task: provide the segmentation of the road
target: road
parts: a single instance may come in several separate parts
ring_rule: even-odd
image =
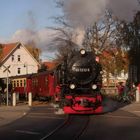
[[[3,140],[27,140],[31,139],[34,140],[38,140],[42,138],[47,133],[51,131],[55,128],[61,123],[64,121],[65,116],[63,115],[55,115],[54,112],[54,108],[53,108],[50,106],[36,106],[38,107],[33,107],[29,113],[25,116],[15,121],[10,124],[8,124],[4,126],[0,127],[0,139]]]
[[[135,140],[139,140],[140,138],[140,117],[134,114],[127,111],[121,109],[121,107],[118,108],[117,109],[115,105],[115,109],[100,115],[89,115],[89,121],[85,128],[79,136],[78,139],[83,140]],[[48,139],[51,140],[51,137],[47,138],[46,136],[50,135],[57,128],[62,124],[64,123],[67,117],[66,115],[58,115],[54,114],[54,110],[55,109],[50,106],[37,106],[32,108],[30,112],[25,116],[15,121],[10,124],[0,127],[0,139],[3,140],[30,140],[28,139],[37,140],[44,140]],[[55,139],[53,137],[52,140],[58,139],[65,140],[73,139],[72,138],[72,136],[80,132],[80,127],[79,122],[83,124],[85,123],[81,120],[87,117],[85,115],[81,116],[79,115],[75,115],[76,119],[79,118],[79,121],[75,120],[67,122],[67,128],[63,129],[55,134]],[[74,137],[73,137],[74,140],[76,138]]]
[[[86,140],[87,137],[88,139],[89,140],[139,140],[140,138],[140,119],[139,117],[135,115],[122,110],[117,110],[117,111],[109,113],[102,115],[91,117],[91,120],[87,130],[83,136],[83,137],[80,138],[80,140]]]

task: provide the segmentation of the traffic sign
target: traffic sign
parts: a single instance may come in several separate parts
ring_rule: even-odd
[[[6,72],[6,71],[10,73],[11,73],[10,69],[8,68],[12,67],[10,65],[8,66],[3,65],[3,67],[6,69],[2,72]]]

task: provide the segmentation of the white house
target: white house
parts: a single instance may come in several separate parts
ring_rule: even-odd
[[[0,78],[4,78],[14,76],[24,75],[33,73],[37,73],[39,65],[39,63],[37,61],[25,47],[23,44],[18,42],[18,43],[5,44],[1,44],[2,48],[2,52],[0,64]]]

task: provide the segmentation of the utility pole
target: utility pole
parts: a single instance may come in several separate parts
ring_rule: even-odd
[[[9,71],[10,65],[8,66],[3,65],[3,67],[6,69],[2,72],[7,72],[7,77],[6,80],[7,86],[6,90],[7,88],[6,93],[7,101],[6,99],[7,103],[7,107],[9,103],[8,102],[9,94],[8,96],[9,89],[9,85],[8,87],[9,81],[9,73],[11,73],[10,69]]]

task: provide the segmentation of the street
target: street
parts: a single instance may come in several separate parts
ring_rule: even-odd
[[[140,138],[140,132],[139,134],[140,126],[140,118],[138,110],[138,104],[130,105],[124,105],[124,103],[121,107],[120,103],[111,100],[107,100],[104,113],[99,115],[88,115],[89,119],[89,121],[81,135],[79,135],[79,139],[82,140],[119,140],[139,140]],[[51,134],[55,129],[65,122],[67,115],[62,114],[58,115],[54,113],[55,109],[52,106],[48,105],[43,105],[41,106],[36,106],[32,107],[30,111],[24,116],[19,119],[8,124],[0,127],[0,136],[2,140],[12,140],[17,139],[24,140],[31,139],[36,140],[40,140],[51,139],[51,137],[47,138],[45,137]],[[58,139],[68,139],[66,140],[72,139],[72,136],[77,134],[81,132],[80,124],[84,124],[82,120],[82,119],[86,119],[86,115],[74,115],[72,120],[67,123],[64,129],[55,135],[55,136],[52,140]],[[128,109],[131,108],[132,112]],[[107,109],[108,107],[108,113],[107,111],[106,107]],[[135,106],[135,109],[132,107]]]

